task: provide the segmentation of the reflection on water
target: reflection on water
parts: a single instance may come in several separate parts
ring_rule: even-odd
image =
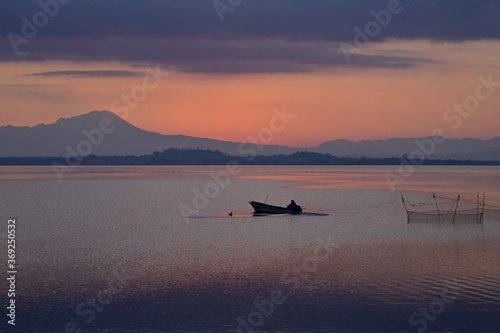
[[[407,224],[403,204],[396,202],[341,219],[337,218],[398,198],[399,194],[370,185],[382,182],[379,168],[272,168],[248,167],[186,224],[178,209],[178,203],[193,204],[194,188],[201,189],[211,179],[208,173],[218,167],[191,167],[184,173],[181,168],[115,168],[103,170],[86,168],[61,183],[45,179],[43,169],[38,176],[34,167],[30,172],[34,181],[19,180],[3,181],[0,215],[18,217],[19,266],[18,323],[16,332],[64,332],[68,323],[84,332],[238,332],[321,332],[415,332],[425,327],[426,332],[497,332],[500,309],[500,218],[486,215],[484,225],[463,225]],[[498,176],[494,169],[469,168],[452,171],[424,172],[421,190],[433,182],[435,191],[463,193],[479,178],[484,185],[469,192],[486,191],[493,199],[499,196]],[[283,204],[293,198],[312,215],[252,216],[251,199],[265,198],[269,194],[268,203]],[[325,185],[333,177],[341,177],[343,184],[354,183],[353,189]],[[404,195],[420,201],[429,194],[406,190]],[[420,314],[420,309],[429,311],[429,317]],[[448,187],[454,177],[455,188]],[[464,172],[471,176],[462,178]]]

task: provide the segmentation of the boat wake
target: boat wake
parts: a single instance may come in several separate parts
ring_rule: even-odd
[[[330,214],[325,213],[321,213],[307,212],[303,212],[302,215],[311,216],[329,216]]]
[[[242,218],[268,217],[270,216],[275,217],[280,217],[284,218],[289,217],[292,215],[277,214],[259,213],[254,213],[250,214],[233,214],[232,216],[228,215],[223,215],[201,216],[193,216],[189,218],[192,219],[221,219]],[[297,217],[306,216],[319,216],[317,217],[325,216],[329,216],[330,214],[325,213],[303,212],[299,214],[293,214],[292,216]]]

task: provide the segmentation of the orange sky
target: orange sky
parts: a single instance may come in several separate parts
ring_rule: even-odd
[[[131,108],[126,120],[143,129],[164,134],[179,134],[233,141],[245,141],[267,127],[274,116],[273,110],[286,108],[288,112],[297,116],[282,132],[276,133],[272,144],[296,146],[309,146],[336,139],[382,139],[392,137],[423,137],[431,135],[433,128],[441,127],[450,138],[474,137],[486,139],[500,135],[500,88],[480,104],[479,108],[456,129],[443,120],[443,113],[455,103],[462,103],[466,97],[474,94],[480,76],[493,75],[494,81],[500,82],[500,65],[498,61],[500,42],[484,41],[455,44],[418,41],[409,42],[393,41],[374,45],[362,52],[375,54],[397,50],[401,52],[413,52],[434,61],[415,68],[399,69],[362,69],[354,67],[338,68],[316,72],[281,74],[188,74],[173,71],[135,107]],[[41,123],[51,123],[62,117],[70,117],[96,110],[112,110],[112,102],[141,84],[146,73],[145,66],[129,65],[117,62],[85,63],[61,62],[0,63],[0,98],[2,102],[0,125],[32,126]],[[65,76],[41,77],[27,74],[64,70],[126,70],[138,72],[138,77],[80,78]]]

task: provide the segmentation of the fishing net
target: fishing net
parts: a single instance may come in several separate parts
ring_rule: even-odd
[[[480,199],[479,194],[473,198],[468,198],[459,196],[455,199],[442,197],[432,194],[425,202],[415,202],[407,200],[403,197],[402,198],[407,214],[408,223],[432,223],[471,224],[482,224],[486,214],[487,217],[500,217],[500,206],[496,206],[493,202],[486,203],[485,195]]]

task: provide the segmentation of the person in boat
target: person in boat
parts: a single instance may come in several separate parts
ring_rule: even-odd
[[[295,210],[298,207],[294,200],[291,200],[291,202],[287,207],[287,209],[291,210]]]

